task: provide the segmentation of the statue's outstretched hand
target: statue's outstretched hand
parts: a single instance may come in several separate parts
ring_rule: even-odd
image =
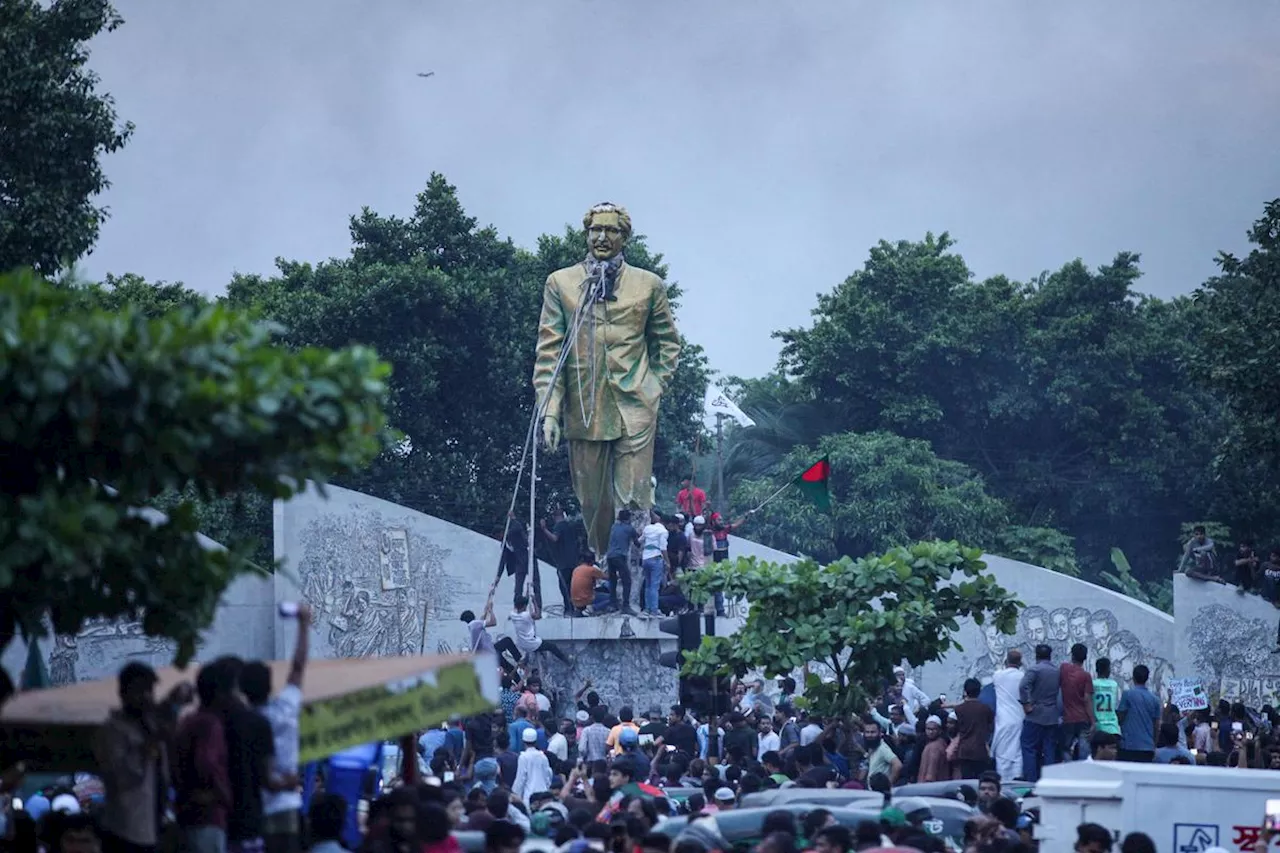
[[[560,426],[557,418],[549,416],[544,418],[542,428],[543,439],[545,448],[550,452],[554,453],[558,448],[561,436]]]

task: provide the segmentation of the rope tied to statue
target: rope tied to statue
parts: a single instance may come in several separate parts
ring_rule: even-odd
[[[594,306],[598,303],[612,302],[618,300],[615,292],[617,280],[624,257],[620,254],[603,261],[588,255],[583,264],[587,274],[582,286],[579,310],[585,310],[587,315],[587,339],[588,345],[587,360],[590,366],[590,377],[589,384],[592,406],[588,407],[582,384],[581,353],[579,353],[579,365],[575,373],[578,390],[578,399],[584,427],[590,427],[593,418],[595,398],[599,388],[597,353],[598,327],[599,319]],[[576,334],[573,346],[578,347]]]
[[[527,595],[531,590],[536,559],[533,539],[536,521],[536,492],[538,457],[538,426],[545,416],[551,392],[571,352],[576,351],[583,326],[587,324],[591,370],[590,384],[593,396],[598,385],[598,366],[595,358],[598,324],[594,305],[599,302],[616,301],[616,283],[623,261],[621,254],[605,262],[589,257],[583,262],[587,275],[582,285],[580,300],[561,344],[560,352],[545,391],[534,404],[517,472],[517,476],[502,537],[502,547],[506,549],[512,519],[528,461],[530,474],[529,527],[526,542],[528,554],[525,587]],[[501,578],[503,563],[501,556],[494,584],[495,589]],[[580,405],[583,401],[580,368],[577,372]],[[583,411],[584,422],[589,424],[591,418]]]

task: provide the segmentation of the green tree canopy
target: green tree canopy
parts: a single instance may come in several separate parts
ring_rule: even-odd
[[[966,465],[936,457],[926,441],[907,439],[883,431],[869,434],[843,433],[826,436],[813,447],[796,448],[779,463],[780,480],[759,478],[745,481],[733,495],[736,506],[756,507],[781,485],[824,455],[830,459],[832,473],[829,485],[832,506],[830,512],[819,512],[797,489],[788,490],[752,515],[743,533],[753,540],[789,553],[809,555],[822,563],[884,551],[902,543],[928,539],[952,539],[960,536],[985,546],[994,543],[1007,517],[1002,503],[985,492],[982,478]]]
[[[1193,318],[1202,339],[1194,361],[1198,376],[1223,398],[1234,416],[1233,433],[1226,448],[1231,462],[1253,468],[1263,481],[1274,481],[1280,473],[1280,307],[1280,197],[1266,204],[1264,215],[1254,223],[1247,236],[1254,247],[1243,260],[1225,252],[1217,258],[1221,273],[1210,280],[1195,294],[1199,310]]]
[[[751,601],[747,621],[733,637],[705,637],[699,650],[685,657],[685,672],[691,676],[762,669],[768,677],[787,674],[813,661],[830,670],[835,680],[826,684],[811,676],[804,694],[820,713],[846,713],[860,710],[882,681],[904,660],[916,667],[939,659],[956,645],[953,638],[961,618],[971,617],[980,625],[990,618],[1006,634],[1014,631],[1021,604],[986,571],[979,550],[950,542],[924,542],[855,560],[846,558],[824,565],[809,558],[783,566],[747,558],[716,563],[683,577],[690,600],[700,601],[717,592]]]
[[[88,305],[79,293],[53,287],[30,273],[0,277],[0,460],[6,480],[0,508],[0,650],[16,635],[41,635],[46,614],[57,632],[75,632],[87,618],[141,617],[145,632],[177,641],[179,663],[193,655],[200,632],[210,624],[222,592],[237,575],[254,570],[245,558],[254,543],[228,542],[229,551],[207,551],[197,542],[197,516],[190,500],[174,501],[166,523],[154,524],[136,511],[159,495],[190,493],[206,501],[245,492],[288,498],[309,479],[321,482],[361,468],[385,441],[386,368],[369,349],[287,351],[271,343],[273,328],[221,306],[181,310],[152,319],[131,305],[112,312]]]
[[[6,0],[0,7],[0,129],[0,243],[0,273],[28,265],[49,275],[88,252],[96,240],[106,209],[95,204],[95,197],[110,185],[101,167],[100,156],[123,147],[133,128],[131,124],[118,125],[113,99],[97,92],[98,76],[86,68],[89,42],[100,33],[114,30],[122,20],[105,0]]]
[[[1073,538],[1057,529],[1011,525],[1000,531],[995,543],[987,549],[999,555],[1055,571],[1073,577],[1080,577]]]
[[[1113,545],[1124,545],[1152,573],[1166,571],[1166,533],[1211,499],[1215,490],[1206,461],[1223,424],[1221,408],[1183,366],[1195,347],[1189,333],[1196,322],[1191,300],[1162,301],[1137,294],[1138,255],[1121,252],[1112,263],[1092,271],[1078,260],[1026,284],[999,276],[977,282],[945,234],[918,242],[879,243],[863,267],[819,300],[811,326],[776,333],[783,343],[779,378],[742,384],[744,403],[782,392],[788,407],[801,410],[811,433],[885,431],[929,441],[938,456],[966,464],[982,474],[991,491],[1010,505],[1011,521],[1029,528],[1058,528],[1073,538],[1096,576]],[[752,429],[734,432],[734,441],[750,441]]]

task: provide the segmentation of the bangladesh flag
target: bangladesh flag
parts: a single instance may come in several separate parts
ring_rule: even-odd
[[[824,457],[802,472],[797,479],[796,484],[804,494],[818,506],[823,509],[830,509],[829,483],[830,475],[830,465],[828,457]]]

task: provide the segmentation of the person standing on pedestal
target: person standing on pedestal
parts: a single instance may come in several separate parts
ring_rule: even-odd
[[[622,252],[633,230],[630,216],[622,206],[606,203],[593,206],[584,217],[589,252],[582,262],[550,274],[546,283],[538,336],[533,384],[543,417],[542,436],[548,450],[554,452],[562,437],[568,441],[572,484],[583,513],[589,547],[597,554],[608,554],[610,529],[618,508],[649,510],[653,507],[652,464],[659,403],[674,374],[682,346],[662,279],[652,273],[626,264]],[[556,375],[556,366],[569,335],[577,328],[562,369]]]

